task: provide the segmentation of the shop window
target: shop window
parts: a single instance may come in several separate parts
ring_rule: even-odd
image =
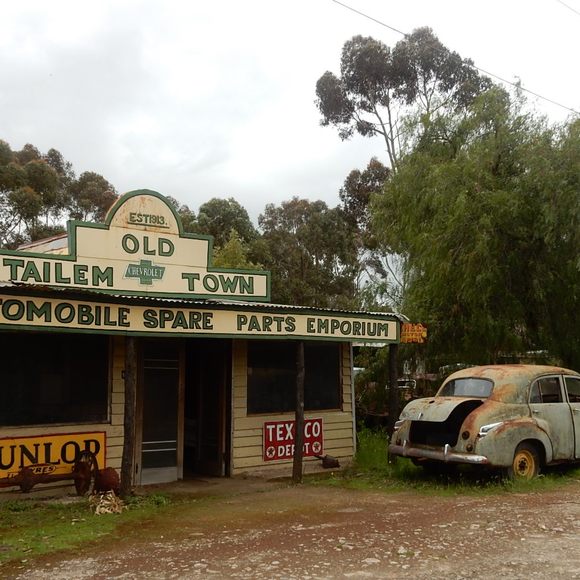
[[[295,410],[296,376],[296,342],[248,341],[248,385],[247,408],[249,414],[291,412]],[[340,354],[340,345],[333,343],[305,343],[305,411],[311,411],[341,408]]]
[[[108,337],[100,335],[23,333],[0,333],[0,350],[2,358],[2,378],[0,384],[0,426],[33,425],[63,423],[100,422],[107,420],[108,395],[109,344]]]

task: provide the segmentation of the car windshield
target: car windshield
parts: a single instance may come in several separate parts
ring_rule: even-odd
[[[442,396],[472,397],[487,398],[491,393],[493,387],[493,383],[491,380],[478,378],[460,378],[449,381],[443,386],[438,394]]]

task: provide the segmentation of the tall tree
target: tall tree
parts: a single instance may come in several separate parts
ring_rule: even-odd
[[[209,235],[213,236],[215,245],[219,247],[223,246],[229,239],[232,229],[236,231],[239,235],[240,239],[247,243],[257,238],[257,232],[249,217],[247,211],[233,198],[231,197],[226,199],[214,198],[201,205],[198,212],[197,225],[198,233]]]
[[[390,169],[387,167],[374,156],[369,162],[366,168],[361,171],[357,169],[352,170],[345,179],[344,183],[339,192],[342,207],[346,215],[358,229],[362,236],[367,236],[371,233],[368,228],[369,224],[369,213],[371,194],[381,193],[390,174]]]
[[[236,230],[232,229],[228,240],[222,246],[215,249],[213,257],[213,266],[223,268],[259,270],[263,269],[261,265],[253,262],[250,258],[250,254],[252,250],[251,246],[243,241]]]
[[[44,155],[33,145],[27,144],[19,151],[13,151],[8,143],[0,140],[0,246],[15,247],[22,243],[65,232],[63,222],[68,218],[102,221],[107,210],[117,197],[112,185],[101,176],[92,172],[85,172],[76,180],[72,165],[55,149],[51,149]]]
[[[78,179],[74,179],[68,187],[69,197],[68,210],[71,218],[81,220],[103,222],[108,210],[114,203],[118,197],[113,186],[102,176],[94,172],[83,172]]]
[[[370,222],[370,204],[372,196],[381,194],[391,173],[390,169],[373,157],[363,171],[356,169],[350,172],[339,192],[341,207],[356,233],[355,238],[358,252],[359,272],[357,285],[360,302],[364,308],[375,310],[382,308],[399,311],[401,307],[404,290],[404,272],[400,271],[401,262],[398,256],[385,254],[373,234]]]
[[[14,246],[30,239],[35,239],[47,230],[54,231],[55,221],[59,218],[62,207],[58,174],[42,157],[39,151],[30,144],[25,145],[21,151],[13,151],[7,143],[2,141],[0,147],[0,245]]]
[[[182,204],[177,200],[173,197],[167,196],[168,201],[172,204],[179,216],[181,220],[183,231],[187,233],[196,233],[198,230],[197,225],[197,221],[196,216],[194,211],[190,209],[188,205]]]
[[[451,114],[440,118],[438,130],[411,153],[402,158],[398,172],[389,180],[383,194],[373,199],[373,223],[377,237],[387,250],[405,257],[405,269],[409,282],[405,305],[405,313],[430,325],[430,352],[445,353],[449,362],[489,363],[502,360],[502,354],[531,349],[549,349],[569,366],[580,366],[580,330],[574,320],[580,306],[579,171],[579,121],[559,130],[547,126],[544,121],[524,112],[504,91],[495,88],[477,98],[462,120]]]
[[[355,280],[357,271],[356,250],[354,231],[339,208],[330,208],[322,201],[313,202],[295,197],[279,206],[268,204],[259,219],[259,225],[263,234],[260,249],[259,261],[272,272],[272,293],[274,301],[284,303],[328,307],[352,308],[356,305],[355,292]]]
[[[405,143],[413,143],[425,132],[436,117],[446,111],[452,111],[469,105],[475,96],[491,86],[491,82],[478,74],[471,61],[462,59],[457,53],[451,51],[441,43],[430,28],[419,28],[396,44],[393,49],[371,37],[356,36],[345,43],[342,52],[339,77],[327,70],[316,83],[317,106],[322,116],[321,125],[338,127],[340,138],[347,139],[356,133],[367,137],[380,136],[384,141],[390,166],[393,171],[397,170],[400,155]]]

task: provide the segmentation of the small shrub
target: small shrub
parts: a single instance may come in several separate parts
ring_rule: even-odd
[[[14,513],[21,512],[29,511],[37,507],[35,503],[30,501],[22,500],[16,500],[12,501],[8,501],[4,503],[0,504],[0,507]]]
[[[388,469],[388,457],[387,453],[388,439],[387,433],[382,429],[374,431],[364,427],[357,435],[357,450],[354,463],[355,467],[360,470],[381,472]]]

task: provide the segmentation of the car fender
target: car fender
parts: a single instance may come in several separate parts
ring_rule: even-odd
[[[510,421],[505,421],[490,431],[484,437],[478,437],[475,447],[475,452],[487,457],[491,465],[499,467],[508,467],[512,463],[516,448],[521,442],[529,440],[536,441],[543,446],[546,463],[551,463],[553,455],[552,443],[545,431],[529,417]]]

